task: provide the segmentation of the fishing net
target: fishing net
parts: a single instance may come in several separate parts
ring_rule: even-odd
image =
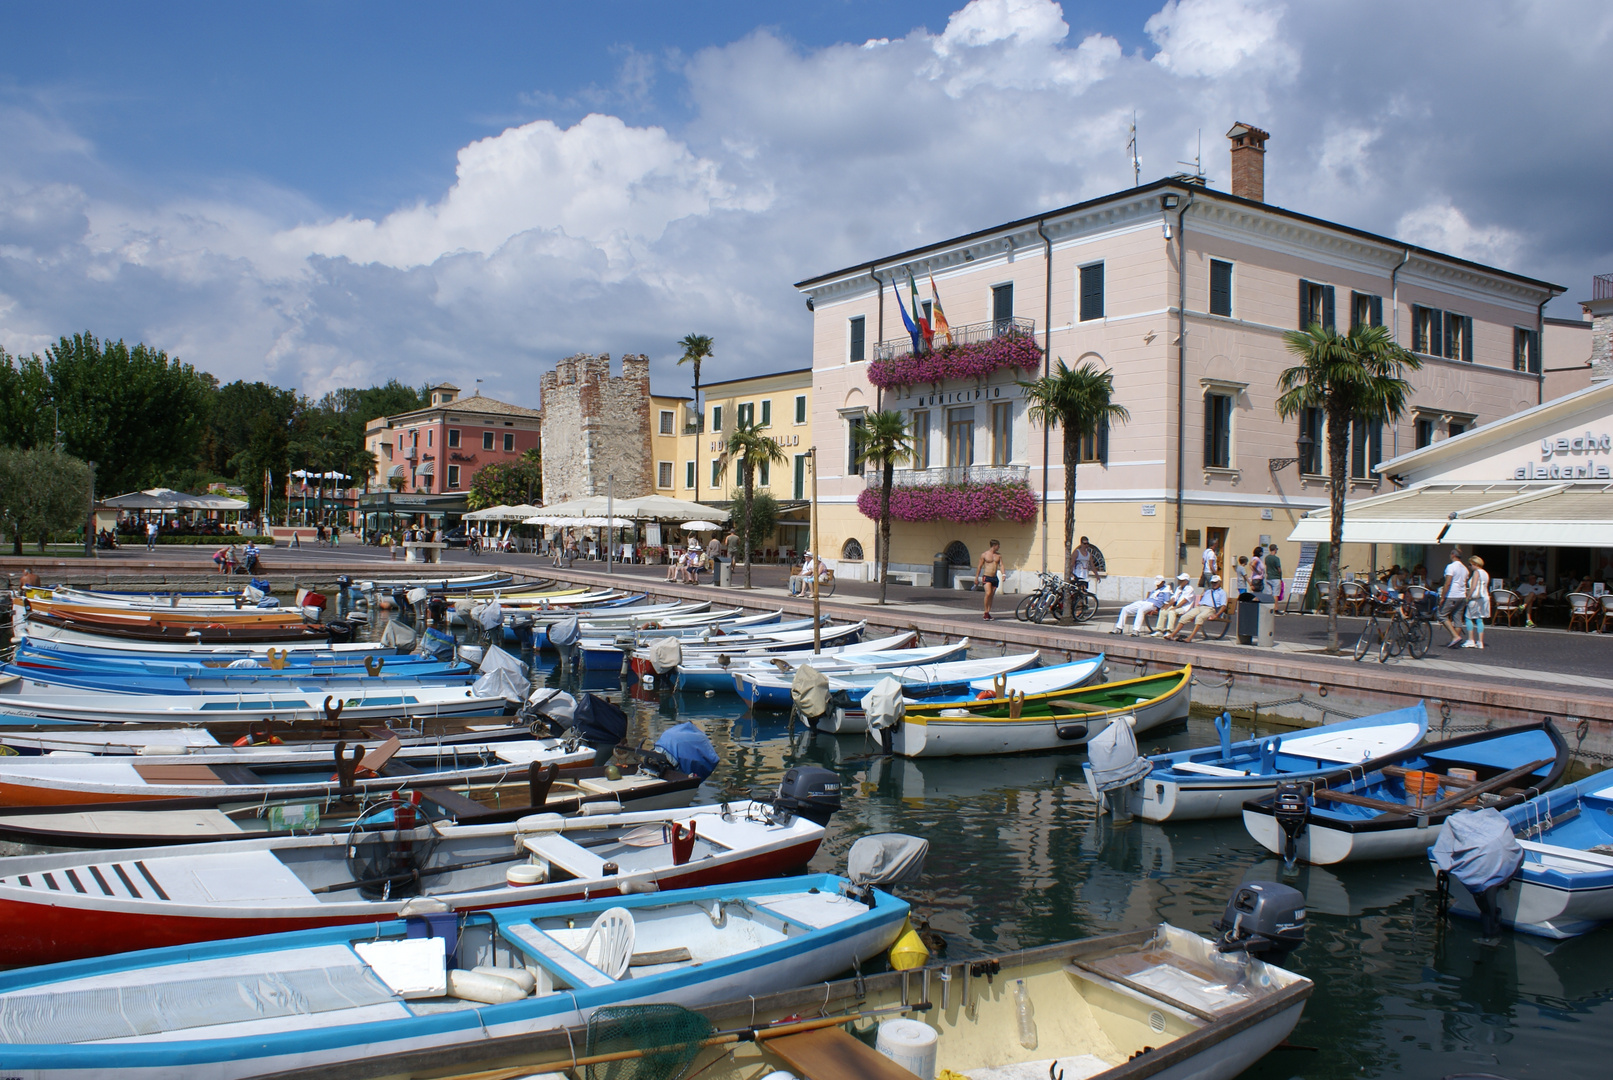
[[[601,1008],[589,1019],[586,1055],[590,1057],[625,1052],[639,1052],[638,1056],[586,1067],[586,1080],[677,1080],[682,1077],[712,1033],[710,1020],[698,1013],[669,1003]]]

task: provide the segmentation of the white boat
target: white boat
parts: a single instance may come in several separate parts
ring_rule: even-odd
[[[920,703],[906,706],[905,714],[890,732],[892,751],[902,757],[967,756],[1079,749],[1117,718],[1132,717],[1138,733],[1188,716],[1192,671],[1190,666],[1156,675],[1012,700],[999,699],[970,706],[948,707]]]
[[[1117,789],[1104,791],[1091,761],[1083,764],[1089,791],[1102,807],[1149,821],[1192,820],[1238,816],[1244,801],[1271,793],[1279,782],[1312,779],[1350,764],[1359,763],[1416,745],[1427,731],[1427,714],[1422,702],[1408,708],[1340,722],[1285,735],[1274,735],[1232,743],[1230,739],[1230,717],[1224,713],[1215,721],[1223,742],[1217,747],[1203,747],[1147,757],[1149,772]],[[1104,762],[1105,769],[1122,769],[1126,762]]]
[[[366,655],[388,655],[396,652],[396,648],[372,642],[356,642],[335,643],[325,640],[270,642],[259,643],[238,641],[209,644],[173,641],[146,641],[130,638],[116,638],[62,626],[56,626],[30,621],[26,628],[27,638],[94,648],[109,648],[123,652],[173,656],[177,655],[192,656],[226,655],[236,657],[246,655],[262,657],[271,651],[277,652],[339,654],[346,658]]]
[[[385,1061],[407,1052],[471,1050],[492,1040],[581,1025],[596,1009],[645,1001],[673,1001],[690,1006],[762,993],[780,985],[822,981],[882,952],[902,929],[909,905],[876,890],[864,902],[853,885],[831,874],[484,912],[460,920],[430,914],[357,927],[333,927],[66,963],[0,974],[0,1054],[9,1073],[47,1080],[192,1080],[229,1080],[297,1070],[319,1072],[358,1059]],[[75,1017],[70,1031],[62,1026],[62,1015]]]
[[[809,817],[742,800],[727,804],[569,817],[546,812],[499,824],[448,825],[414,820],[413,802],[381,802],[374,814],[348,831],[0,858],[0,912],[15,931],[0,938],[0,964],[30,964],[341,923],[373,923],[416,907],[465,913],[495,907],[762,878],[805,866],[820,846],[826,827]]]
[[[915,662],[937,662],[961,657],[967,652],[968,638],[952,645],[910,648],[918,635],[914,630],[903,633],[846,645],[826,647],[815,653],[811,649],[776,652],[750,651],[724,652],[715,657],[686,657],[678,671],[677,688],[681,690],[732,692],[732,672],[739,670],[793,671],[802,664],[810,664],[822,671],[845,670],[861,666],[882,666]]]
[[[1092,683],[1106,672],[1105,655],[1101,654],[1084,660],[1044,667],[1015,668],[1000,674],[989,674],[969,679],[962,693],[953,694],[924,692],[921,687],[904,688],[904,699],[909,704],[932,704],[948,700],[961,707],[983,694],[998,697],[1010,694],[1020,694],[1029,697],[1060,692]],[[865,733],[868,729],[866,713],[859,707],[837,706],[818,722],[818,729],[837,734]],[[836,686],[831,678],[831,689]]]
[[[1501,812],[1514,833],[1523,858],[1515,873],[1486,899],[1501,924],[1531,935],[1560,939],[1578,936],[1613,921],[1613,770],[1604,770],[1572,784],[1540,795]],[[1447,887],[1451,911],[1467,917],[1480,918],[1480,906],[1473,892],[1458,883]],[[1438,843],[1428,853],[1437,878],[1439,872]]]

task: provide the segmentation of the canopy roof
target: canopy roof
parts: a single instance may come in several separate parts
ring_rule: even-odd
[[[729,513],[704,504],[657,495],[648,495],[635,498],[617,498],[609,501],[606,496],[591,496],[543,507],[527,520],[534,524],[557,524],[557,519],[602,518],[609,513],[620,520],[677,522],[703,520],[728,521]]]
[[[531,516],[544,514],[546,511],[542,508],[528,504],[510,505],[500,504],[463,514],[464,519],[484,521],[524,521]]]
[[[167,511],[188,510],[225,511],[245,510],[250,506],[248,502],[217,494],[192,495],[165,488],[154,488],[104,499],[103,505],[122,509]]]
[[[1458,484],[1428,484],[1348,504],[1344,521],[1345,542],[1417,544],[1445,543],[1585,547],[1605,546],[1613,532],[1613,484],[1600,483],[1462,485]],[[1328,542],[1331,525],[1329,513],[1314,510],[1301,519],[1289,540]]]

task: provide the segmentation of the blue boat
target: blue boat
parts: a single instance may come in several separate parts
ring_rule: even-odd
[[[1572,753],[1551,720],[1544,719],[1533,723],[1476,732],[1404,750],[1331,772],[1314,780],[1280,784],[1272,795],[1244,802],[1243,820],[1250,835],[1273,853],[1315,864],[1422,856],[1447,818],[1479,799],[1501,811],[1555,786],[1567,768]]]
[[[908,903],[833,875],[821,875],[501,909],[464,915],[432,912],[428,903],[413,917],[361,927],[334,927],[137,952],[0,973],[0,1054],[6,1073],[41,1078],[235,1078],[334,1066],[360,1057],[376,1061],[404,1051],[440,1050],[579,1025],[601,1007],[652,1001],[694,1006],[767,993],[781,986],[818,983],[882,952],[898,937],[908,913]]]
[[[1219,746],[1195,748],[1137,759],[1148,764],[1146,773],[1126,759],[1084,763],[1088,789],[1101,806],[1153,822],[1235,817],[1246,800],[1270,794],[1279,782],[1308,780],[1337,771],[1342,766],[1362,762],[1416,745],[1426,736],[1428,718],[1423,702],[1414,706],[1295,732],[1231,742],[1231,717],[1225,712],[1214,722],[1220,738]]]
[[[1500,812],[1514,833],[1522,859],[1513,875],[1488,897],[1501,923],[1523,933],[1558,939],[1578,936],[1613,921],[1613,770],[1604,770],[1570,785],[1547,792]],[[1465,916],[1480,918],[1480,906],[1472,892],[1459,886],[1449,887],[1450,910]],[[1438,875],[1437,844],[1429,849],[1430,863]],[[1453,815],[1446,827],[1457,822]]]
[[[342,692],[358,687],[444,687],[469,685],[476,677],[464,664],[443,664],[438,672],[398,670],[370,675],[362,670],[323,675],[301,670],[289,673],[249,668],[213,670],[197,674],[167,675],[122,669],[96,672],[48,670],[26,665],[0,664],[0,674],[16,676],[22,683],[13,690],[24,697],[45,698],[58,691],[103,691],[109,694],[184,695],[278,692],[289,689],[312,693],[325,691]]]
[[[231,667],[231,661],[216,659],[185,659],[181,653],[171,657],[153,654],[100,656],[58,651],[24,638],[11,663],[30,672],[72,674],[126,672],[138,677],[149,675],[188,677],[251,675],[299,678],[356,675],[376,677],[469,674],[473,672],[469,664],[443,661],[424,656],[344,657],[327,663],[291,663],[289,658],[281,668],[272,668],[264,657],[242,657],[240,667]]]

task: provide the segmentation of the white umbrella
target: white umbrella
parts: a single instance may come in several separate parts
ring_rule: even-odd
[[[718,531],[723,527],[717,524],[705,521],[695,521],[691,522],[681,523],[680,527],[686,531],[701,532],[707,532]]]

